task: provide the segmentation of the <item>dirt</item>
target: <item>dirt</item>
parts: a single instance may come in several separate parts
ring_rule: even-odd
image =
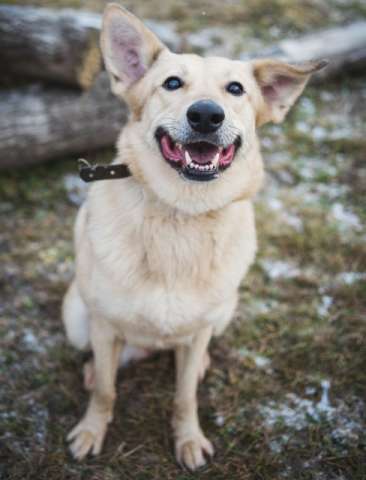
[[[78,205],[84,193],[76,176],[76,159],[67,158],[36,167],[0,173],[0,478],[16,480],[69,479],[105,480],[124,479],[233,479],[360,480],[365,478],[366,319],[365,138],[365,76],[343,77],[332,83],[308,88],[283,125],[266,127],[260,132],[267,173],[266,184],[256,200],[259,247],[257,261],[240,289],[240,302],[234,321],[222,338],[211,345],[212,369],[199,391],[202,425],[218,452],[210,464],[193,476],[175,464],[170,423],[173,394],[173,357],[165,352],[119,373],[117,410],[102,455],[78,464],[68,454],[65,437],[82,413],[88,400],[81,383],[81,355],[66,344],[60,318],[60,301],[73,272],[72,227]],[[133,2],[134,11],[150,18],[180,20],[201,26],[238,24],[248,18],[264,40],[268,37],[266,31],[273,23],[278,29],[277,37],[329,24],[345,22],[362,14],[362,2],[262,2],[226,2],[168,2],[165,8],[156,9],[156,2]],[[114,155],[113,150],[96,154],[90,161],[109,160]],[[58,5],[86,6],[86,2],[69,1]],[[100,9],[102,2],[89,1],[88,5]]]

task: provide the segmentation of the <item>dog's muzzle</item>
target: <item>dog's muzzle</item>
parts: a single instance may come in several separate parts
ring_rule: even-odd
[[[236,152],[241,144],[240,136],[237,136],[234,142],[228,145],[221,145],[211,140],[209,141],[204,140],[207,135],[199,135],[184,143],[174,140],[170,134],[163,127],[159,127],[156,131],[155,136],[160,148],[161,154],[168,164],[175,169],[187,179],[198,181],[208,181],[218,178],[220,172],[230,167]]]

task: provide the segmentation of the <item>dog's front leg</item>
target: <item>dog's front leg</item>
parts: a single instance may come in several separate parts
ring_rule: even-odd
[[[176,391],[173,424],[175,439],[175,445],[176,457],[179,463],[193,470],[197,469],[205,464],[204,452],[212,457],[214,451],[212,445],[206,438],[201,430],[198,417],[197,394],[197,388],[200,375],[207,353],[207,349],[212,333],[212,327],[207,327],[199,332],[195,337],[190,346],[181,346],[176,349]]]
[[[108,423],[112,420],[114,403],[116,395],[115,390],[115,381],[118,368],[118,363],[122,347],[122,341],[116,338],[110,327],[104,323],[97,321],[91,321],[91,343],[94,355],[95,373],[95,381],[85,416],[69,434],[67,440],[72,442],[70,448],[74,457],[79,460],[83,458],[91,451],[93,455],[99,454],[101,450],[106,432]]]

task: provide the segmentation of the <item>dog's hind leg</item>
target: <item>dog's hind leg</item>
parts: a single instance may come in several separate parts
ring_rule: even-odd
[[[149,350],[131,345],[126,344],[119,358],[119,367],[124,368],[133,363],[147,358],[154,354],[154,350]],[[85,363],[83,368],[84,384],[84,388],[89,391],[93,390],[95,383],[95,370],[94,359],[92,358]]]
[[[76,348],[82,350],[89,348],[90,342],[89,321],[87,308],[81,297],[75,279],[71,284],[63,300],[62,315],[67,337],[71,344]]]

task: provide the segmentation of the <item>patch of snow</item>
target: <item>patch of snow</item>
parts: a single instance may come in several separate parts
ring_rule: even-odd
[[[277,212],[279,216],[279,220],[295,229],[297,231],[302,231],[303,225],[302,219],[291,213],[287,212],[283,203],[280,199],[273,197],[268,197],[266,200],[266,206],[271,210]]]
[[[306,134],[310,133],[312,129],[310,125],[307,121],[300,120],[296,122],[296,129],[300,132]]]
[[[304,113],[311,116],[315,115],[316,111],[316,108],[313,101],[308,97],[304,96],[305,97],[302,97],[299,103],[300,105],[301,111],[302,109]]]
[[[334,177],[338,174],[338,170],[336,166],[329,162],[327,162],[322,159],[315,157],[301,157],[297,169],[302,178],[309,181],[314,180],[318,176],[322,174],[328,177]]]
[[[258,368],[267,368],[271,364],[271,360],[268,358],[251,351],[244,347],[243,347],[238,350],[239,357],[244,358],[249,358],[253,360],[255,364]]]
[[[215,423],[218,427],[222,427],[225,423],[225,419],[223,415],[219,414],[216,414],[214,422],[215,422]]]
[[[33,331],[30,329],[26,329],[24,332],[23,337],[23,341],[28,349],[31,351],[39,353],[43,353],[45,350],[43,346],[40,343],[39,339],[35,336]]]
[[[314,165],[309,162],[307,162],[298,169],[300,174],[303,179],[308,180],[313,180],[315,176],[316,172],[316,170],[314,167]]]
[[[343,204],[338,202],[334,203],[331,209],[331,217],[336,221],[338,226],[340,230],[349,230],[362,231],[362,225],[360,220],[358,216],[349,210],[346,209]]]
[[[280,454],[285,446],[286,446],[290,439],[289,435],[284,434],[270,441],[269,446],[272,452],[276,454]]]
[[[359,432],[362,427],[359,423],[352,420],[347,420],[343,422],[342,421],[340,426],[333,430],[331,435],[333,440],[340,444],[345,446],[350,444],[357,445],[359,440]]]
[[[335,409],[330,404],[328,394],[330,387],[330,382],[326,380],[321,383],[322,391],[322,395],[321,400],[317,403],[311,400],[301,398],[295,394],[290,393],[286,395],[287,402],[277,405],[273,400],[266,406],[262,407],[261,412],[264,418],[267,427],[272,427],[281,421],[287,427],[299,431],[303,429],[309,424],[309,420],[316,423],[320,422],[324,418],[329,420],[333,417]]]
[[[364,280],[366,280],[366,272],[343,272],[339,274],[338,274],[336,278],[337,281],[343,283],[347,285],[352,285],[357,282]]]
[[[334,118],[335,124],[333,124],[333,128],[329,131],[328,135],[328,139],[332,140],[336,140],[345,139],[343,138],[351,139],[355,138],[355,130],[354,125],[351,125],[347,122],[343,122],[343,124],[339,123],[339,118]]]
[[[305,390],[305,394],[309,396],[315,395],[317,391],[318,390],[314,387],[306,387]]]
[[[47,429],[49,418],[49,414],[48,409],[41,404],[37,401],[36,402],[33,398],[29,398],[28,403],[29,415],[30,421],[32,424],[34,435],[33,437],[36,443],[43,448],[46,446],[47,436]]]
[[[323,317],[327,315],[331,306],[333,303],[333,299],[331,296],[327,295],[323,295],[321,298],[321,302],[317,310],[319,316]]]
[[[279,211],[283,209],[284,207],[283,202],[277,198],[272,198],[268,198],[268,199],[266,203],[271,210],[275,211]]]
[[[276,424],[285,425],[289,430],[300,431],[306,428],[312,423],[319,423],[325,420],[327,423],[327,429],[325,433],[331,440],[346,449],[348,447],[358,445],[362,440],[364,433],[363,421],[365,406],[359,399],[353,399],[351,406],[343,401],[339,401],[334,405],[330,404],[329,393],[331,386],[330,380],[323,380],[320,385],[322,390],[321,398],[318,402],[297,396],[297,394],[288,393],[284,402],[278,403],[271,401],[266,405],[260,407],[260,413],[263,418],[263,422],[266,427],[272,430]],[[276,438],[273,445],[269,444],[271,449],[276,454],[283,444],[280,438]],[[307,389],[306,394],[313,394],[313,389]],[[290,440],[287,438],[286,443]]]
[[[329,399],[330,381],[328,380],[323,380],[322,382],[321,380],[322,393],[321,398],[318,404],[317,403],[317,408],[321,411],[325,412],[329,412],[333,410],[333,407],[331,407]]]
[[[285,278],[289,279],[299,276],[300,272],[299,268],[293,264],[289,262],[278,260],[272,260],[268,259],[261,261],[261,265],[267,275],[272,279]]]
[[[74,204],[78,206],[82,204],[86,197],[88,189],[88,185],[82,181],[78,175],[74,174],[68,174],[64,176],[63,184],[64,182],[64,187],[67,193],[68,199]]]
[[[326,139],[328,136],[329,138],[329,133],[327,129],[323,127],[318,125],[312,129],[312,138],[313,136],[314,140],[318,140],[318,141]]]
[[[290,190],[288,194],[290,198],[297,202],[301,202],[301,205],[319,205],[320,201],[320,197],[319,193],[314,190],[313,185],[306,182],[301,182]]]
[[[269,313],[278,307],[279,303],[278,301],[274,300],[262,300],[253,298],[250,301],[246,306],[251,313],[255,315],[267,314]]]
[[[345,195],[349,191],[349,187],[348,185],[344,185],[337,183],[318,183],[316,186],[316,191],[332,200],[339,198]]]
[[[4,420],[12,419],[17,417],[17,416],[16,412],[12,411],[0,411],[0,418],[2,418]]]
[[[261,139],[261,144],[263,148],[265,148],[269,149],[273,147],[273,143],[274,143],[271,137],[267,136],[263,136]]]
[[[328,102],[334,102],[334,100],[335,96],[333,92],[329,92],[329,91],[322,90],[320,93],[320,96],[323,101]],[[347,1],[349,0],[345,0],[344,4],[345,3],[349,2]]]
[[[298,232],[301,232],[303,229],[303,222],[301,218],[295,215],[286,212],[282,212],[282,219],[285,223],[293,228]]]

